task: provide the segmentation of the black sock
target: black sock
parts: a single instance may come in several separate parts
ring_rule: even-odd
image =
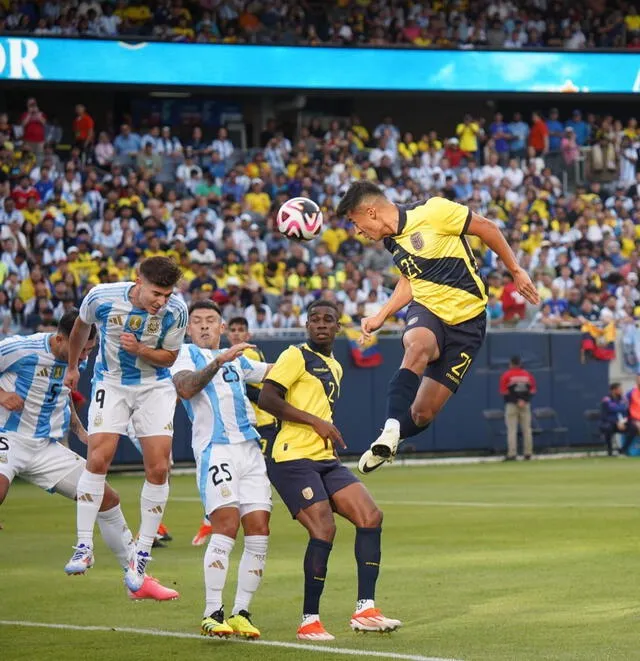
[[[304,561],[304,573],[305,577],[303,615],[319,614],[319,604],[322,593],[327,572],[327,567],[329,555],[332,549],[332,544],[322,540],[311,538],[308,543]]]
[[[410,410],[400,418],[400,438],[404,440],[420,433],[428,428],[430,424],[430,422],[422,426],[416,424],[413,419]]]
[[[379,573],[381,554],[381,527],[376,528],[356,528],[355,551],[358,573],[358,600],[375,599],[375,588]]]
[[[389,384],[387,400],[387,419],[391,418],[399,420],[407,413],[414,401],[422,379],[409,369],[402,368],[395,373]]]

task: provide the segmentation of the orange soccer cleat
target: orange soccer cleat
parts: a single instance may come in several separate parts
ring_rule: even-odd
[[[212,534],[212,526],[209,524],[202,523],[197,533],[192,540],[192,546],[199,546],[203,545],[207,542],[207,538]]]
[[[166,526],[162,522],[157,529],[156,537],[162,541],[172,541],[172,537],[169,532]]]
[[[355,612],[351,618],[350,625],[353,631],[360,632],[376,632],[385,633],[394,631],[403,625],[401,621],[385,617],[378,608],[370,608]]]
[[[160,584],[158,580],[148,575],[144,579],[142,586],[139,590],[134,593],[129,590],[128,591],[129,598],[133,600],[144,600],[149,599],[159,601],[175,600],[179,598],[179,593],[175,590],[166,587]]]
[[[320,641],[330,641],[335,640],[334,636],[327,632],[320,620],[315,620],[305,625],[304,623],[297,629],[297,638],[301,640]]]

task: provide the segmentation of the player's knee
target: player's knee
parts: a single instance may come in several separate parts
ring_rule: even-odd
[[[166,484],[168,477],[168,466],[167,462],[163,460],[158,460],[160,461],[153,462],[145,466],[145,476],[147,481],[153,484],[159,485]]]
[[[406,368],[413,370],[411,371],[422,372],[426,368],[431,358],[431,353],[430,348],[423,343],[413,342],[406,347],[404,355],[403,364]]]
[[[328,542],[333,542],[337,530],[335,522],[332,518],[325,520],[316,522],[309,530],[311,537]]]
[[[102,475],[106,475],[108,471],[110,463],[107,457],[101,454],[97,453],[89,457],[87,461],[86,467],[88,471],[94,474]]]
[[[361,514],[356,523],[357,528],[377,528],[381,527],[383,519],[383,513],[377,506],[361,513]]]
[[[223,535],[230,538],[235,539],[239,530],[240,522],[239,514],[237,509],[225,507],[214,511],[209,517],[210,522],[212,526],[212,533]]]

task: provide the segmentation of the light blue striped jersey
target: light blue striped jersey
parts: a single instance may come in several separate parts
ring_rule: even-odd
[[[8,392],[14,392],[25,401],[22,411],[9,411],[0,405],[0,431],[17,433],[31,439],[49,439],[58,440],[64,437],[68,430],[71,416],[69,390],[63,383],[68,364],[56,359],[50,348],[50,339],[54,334],[40,333],[28,337],[16,336],[0,341],[0,388]]]
[[[134,334],[138,341],[151,348],[177,351],[182,344],[185,335],[188,318],[188,311],[184,302],[178,297],[172,294],[167,304],[155,316],[134,306],[130,300],[129,295],[134,282],[96,285],[85,297],[80,308],[80,318],[86,323],[95,323],[99,331],[99,350],[94,369],[94,381],[109,380],[125,385],[135,385],[170,378],[171,374],[168,368],[154,367],[140,358],[129,353],[120,346],[120,335],[125,332]]]
[[[192,446],[196,458],[211,443],[220,444],[239,443],[252,440],[259,441],[260,437],[254,426],[256,422],[254,410],[245,394],[245,382],[254,383],[262,383],[269,364],[250,360],[241,355],[233,361],[224,364],[205,388],[189,400],[181,400],[192,423]],[[214,360],[221,350],[201,349],[194,344],[182,345],[177,359],[171,369],[172,375],[184,371],[199,371]]]

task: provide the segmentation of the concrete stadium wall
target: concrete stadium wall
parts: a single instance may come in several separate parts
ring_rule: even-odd
[[[577,445],[590,443],[589,429],[583,411],[597,407],[608,386],[608,363],[598,361],[580,362],[580,335],[576,333],[516,333],[494,332],[488,334],[484,347],[472,366],[456,396],[451,399],[441,414],[426,432],[408,441],[412,449],[423,452],[504,451],[504,436],[493,434],[481,415],[484,409],[501,408],[503,403],[498,391],[499,376],[505,370],[512,355],[519,354],[538,382],[538,392],[533,403],[534,407],[551,406],[557,411],[561,422],[569,431],[562,441],[551,434],[536,436],[536,446]],[[341,396],[336,407],[336,422],[348,446],[348,454],[360,454],[376,436],[384,420],[387,384],[401,361],[402,349],[399,339],[382,339],[379,344],[385,360],[379,368],[360,369],[353,366],[346,340],[340,339],[336,346],[335,355],[345,368]],[[194,460],[190,443],[190,424],[181,405],[178,405],[175,422],[174,459],[178,462]],[[122,439],[114,463],[140,463],[140,456],[130,442]],[[259,343],[269,361],[274,361],[290,342],[273,340]],[[80,387],[88,397],[89,377],[85,373]],[[73,437],[71,447],[82,452],[84,447]],[[81,416],[86,420],[86,407]],[[494,429],[498,430],[502,427],[499,422]]]

